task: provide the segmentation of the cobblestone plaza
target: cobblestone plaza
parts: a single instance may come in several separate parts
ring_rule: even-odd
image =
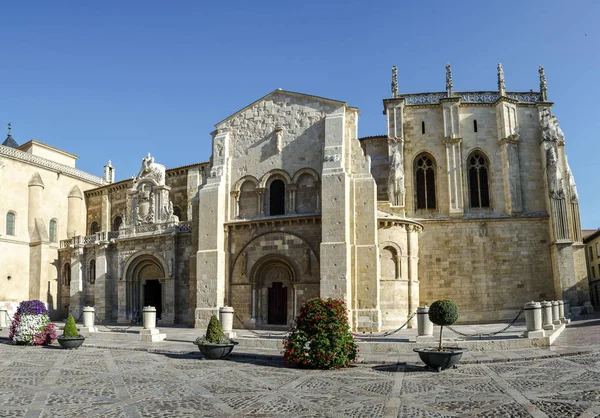
[[[280,360],[236,359],[225,361],[211,361],[202,359],[200,354],[156,354],[140,351],[88,348],[71,351],[55,348],[25,347],[0,344],[0,416],[12,417],[91,416],[114,417],[221,416],[423,417],[470,416],[497,417],[555,417],[598,416],[600,412],[600,354],[576,355],[534,360],[481,364],[461,364],[459,368],[439,373],[431,372],[413,364],[362,364],[345,370],[333,371],[304,370],[286,367]]]

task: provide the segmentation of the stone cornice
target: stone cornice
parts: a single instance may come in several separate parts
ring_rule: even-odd
[[[268,226],[276,227],[279,226],[287,226],[305,224],[321,224],[321,216],[310,215],[306,216],[297,216],[262,217],[250,220],[240,220],[224,223],[224,226],[236,229],[256,228]]]
[[[9,147],[0,145],[0,156],[15,160],[24,162],[46,169],[93,184],[98,185],[102,185],[102,178],[72,167],[67,166],[41,157]]]

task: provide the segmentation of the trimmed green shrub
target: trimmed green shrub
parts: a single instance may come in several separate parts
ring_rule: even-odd
[[[63,336],[69,338],[78,337],[79,335],[76,325],[75,321],[72,315],[69,315],[65,324],[65,326],[63,332]]]
[[[220,322],[216,315],[212,315],[209,322],[206,333],[205,337],[199,337],[195,340],[194,344],[230,344],[232,340],[225,336]]]
[[[458,318],[458,309],[455,303],[449,300],[437,300],[430,306],[428,315],[430,320],[435,324],[440,326],[439,351],[443,350],[442,344],[443,330],[443,326],[453,325]]]
[[[314,298],[302,305],[294,326],[288,335],[283,341],[284,349],[284,358],[287,364],[295,364],[301,367],[307,367],[321,369],[326,369],[348,367],[350,362],[355,361],[357,357],[357,347],[349,328],[346,308],[343,300]]]

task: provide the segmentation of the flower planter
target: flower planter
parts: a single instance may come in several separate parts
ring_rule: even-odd
[[[83,343],[85,339],[83,336],[73,337],[57,336],[57,340],[61,347],[67,349],[76,349],[80,347]]]
[[[204,356],[209,359],[221,359],[229,355],[233,349],[234,346],[238,344],[237,340],[232,342],[228,344],[212,344],[208,343],[196,344]]]
[[[440,352],[437,348],[414,348],[413,351],[418,353],[422,361],[430,368],[439,372],[448,368],[454,367],[460,360],[463,353],[469,350],[465,348],[447,348]]]

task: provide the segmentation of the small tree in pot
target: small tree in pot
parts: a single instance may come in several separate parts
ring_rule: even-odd
[[[225,336],[220,322],[216,316],[212,315],[209,322],[206,333],[204,337],[198,337],[194,342],[207,359],[220,359],[225,357],[230,354],[234,346],[238,344],[237,342],[226,337]]]
[[[429,319],[436,325],[440,326],[440,333],[439,346],[436,348],[415,348],[414,351],[419,353],[421,360],[430,368],[439,371],[455,366],[460,361],[462,354],[468,350],[464,348],[443,348],[443,327],[451,325],[458,319],[458,308],[451,300],[438,300],[432,304],[429,310]]]
[[[439,300],[434,302],[429,309],[429,320],[436,325],[440,326],[439,351],[443,351],[443,327],[454,324],[458,318],[458,308],[451,300]]]
[[[65,324],[64,330],[62,335],[57,337],[57,340],[61,346],[61,347],[69,349],[75,349],[79,347],[84,343],[85,337],[79,334],[75,321],[72,315],[69,315]]]

